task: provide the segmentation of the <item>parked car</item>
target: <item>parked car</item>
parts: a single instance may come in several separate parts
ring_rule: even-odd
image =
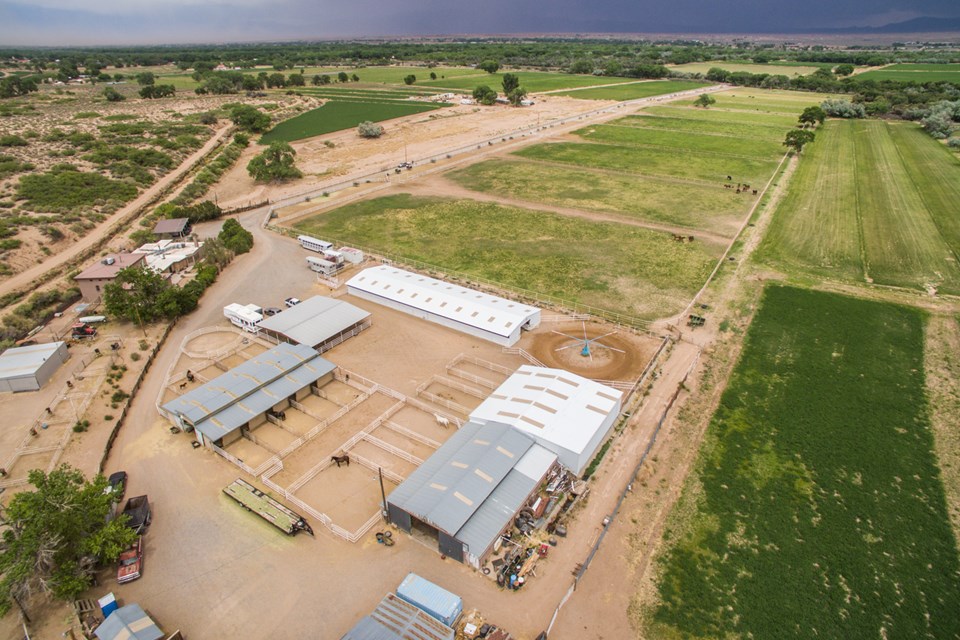
[[[122,514],[127,516],[127,525],[139,534],[150,525],[152,518],[152,513],[147,495],[142,495],[131,498],[127,500],[124,508]]]
[[[105,493],[112,495],[114,500],[118,502],[123,499],[127,482],[127,473],[124,471],[119,471],[110,475],[108,479],[108,486],[105,490]]]
[[[275,307],[268,307],[263,310],[264,315],[271,316],[281,313],[282,309]]]
[[[142,536],[139,536],[130,548],[120,554],[118,567],[117,578],[118,583],[126,583],[140,578],[143,570],[143,549]]]
[[[301,300],[295,297],[291,297],[284,300],[285,304],[288,307],[292,307],[298,304],[300,304]]]

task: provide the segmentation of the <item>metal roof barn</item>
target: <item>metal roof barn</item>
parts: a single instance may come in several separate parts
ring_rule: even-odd
[[[409,573],[397,588],[397,597],[417,607],[444,624],[453,627],[462,614],[463,608],[462,599],[457,595],[413,573]]]
[[[70,356],[66,344],[63,341],[8,349],[0,357],[0,392],[15,392],[39,390]]]
[[[506,423],[534,438],[540,444],[558,455],[560,463],[578,475],[583,472],[614,425],[621,410],[623,392],[563,370],[523,365],[470,414],[470,419],[481,423],[492,422]]]
[[[407,602],[393,594],[387,594],[373,612],[364,618],[352,629],[342,636],[341,640],[454,640],[455,633],[453,629],[432,617],[416,606]]]
[[[506,424],[467,422],[387,497],[390,521],[409,532],[413,518],[437,530],[440,550],[451,558],[477,566],[543,479],[556,461],[556,455],[535,443],[532,439]]]
[[[98,639],[103,640],[160,640],[165,637],[157,625],[144,611],[138,604],[130,604],[113,611],[99,627],[94,632]]]
[[[192,425],[202,435],[214,441],[234,431],[288,397],[292,396],[335,369],[335,365],[321,357],[317,351],[304,345],[281,343],[275,347],[233,368],[209,382],[161,406],[162,410],[176,422]]]
[[[357,296],[504,346],[513,346],[520,338],[521,329],[532,329],[540,325],[540,309],[500,297],[491,295],[390,266],[382,265],[363,270],[347,282],[348,292]]]
[[[321,353],[370,326],[369,319],[370,313],[347,302],[324,296],[314,296],[271,317],[267,317],[259,322],[259,326],[262,331],[279,340],[287,340],[315,348]]]

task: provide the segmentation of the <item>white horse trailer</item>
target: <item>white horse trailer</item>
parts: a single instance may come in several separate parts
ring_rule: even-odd
[[[334,244],[319,239],[304,235],[298,236],[298,240],[303,248],[317,252],[322,252],[333,249]]]
[[[331,277],[336,275],[340,267],[335,263],[329,260],[311,257],[307,257],[306,261],[310,269],[325,276]]]
[[[325,259],[337,265],[343,265],[344,261],[344,256],[341,252],[333,250],[325,250],[322,252],[324,259]]]
[[[224,307],[223,311],[224,315],[231,323],[245,331],[252,333],[259,333],[259,323],[263,318],[262,308],[255,304],[241,305],[237,303],[233,303]]]

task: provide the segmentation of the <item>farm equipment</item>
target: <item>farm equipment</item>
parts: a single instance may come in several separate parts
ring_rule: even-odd
[[[93,338],[97,336],[97,329],[83,322],[78,322],[71,326],[71,337],[76,339],[89,338]]]

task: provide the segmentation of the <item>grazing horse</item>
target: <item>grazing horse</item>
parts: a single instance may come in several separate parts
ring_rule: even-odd
[[[331,456],[331,460],[336,464],[338,468],[341,466],[341,463],[345,463],[349,467],[350,463],[350,459],[348,454],[338,455]]]
[[[434,414],[437,423],[442,427],[447,428],[449,425],[449,420],[445,417],[439,414]]]

